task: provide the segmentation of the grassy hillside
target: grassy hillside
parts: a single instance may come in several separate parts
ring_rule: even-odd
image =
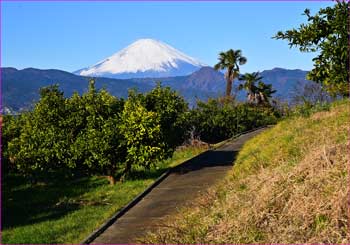
[[[240,152],[233,168],[226,179],[195,201],[190,208],[185,209],[167,222],[166,228],[162,227],[160,231],[149,235],[143,242],[154,243],[302,243],[350,243],[349,215],[350,211],[349,158],[350,105],[349,101],[342,101],[332,105],[329,111],[318,112],[307,118],[299,117],[285,120],[246,143]]]

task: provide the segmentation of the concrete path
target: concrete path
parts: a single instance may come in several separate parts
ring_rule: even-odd
[[[137,238],[141,237],[155,228],[159,228],[160,221],[178,210],[179,208],[184,206],[188,200],[193,200],[199,193],[204,191],[210,186],[214,185],[217,181],[221,180],[232,167],[233,162],[237,153],[245,142],[265,129],[260,129],[255,131],[245,134],[234,140],[225,144],[217,149],[206,152],[194,158],[182,165],[174,169],[171,174],[167,177],[138,203],[117,220],[98,237],[91,243],[96,244],[118,244],[137,243]]]

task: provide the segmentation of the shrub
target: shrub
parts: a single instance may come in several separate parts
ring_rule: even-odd
[[[209,143],[216,143],[231,137],[237,134],[257,127],[276,123],[279,116],[277,112],[270,106],[257,106],[246,103],[238,104],[232,101],[222,101],[219,99],[209,99],[207,103],[199,101],[196,108],[191,113],[192,123],[195,129],[195,135],[200,138],[200,139]]]
[[[161,141],[163,141],[165,153],[167,157],[170,157],[173,153],[177,146],[181,145],[185,140],[188,135],[189,128],[190,126],[187,119],[188,115],[188,106],[183,97],[179,96],[177,92],[172,90],[168,87],[163,88],[159,82],[155,88],[145,95],[143,99],[145,108],[149,111],[155,112],[159,120],[160,125]]]
[[[61,167],[67,152],[67,143],[65,139],[65,132],[61,129],[61,124],[66,114],[65,107],[65,99],[62,92],[59,91],[57,86],[52,86],[41,89],[40,93],[41,97],[40,101],[36,104],[34,110],[31,112],[21,115],[22,124],[20,130],[20,134],[12,139],[8,144],[8,150],[9,158],[13,159],[17,169],[21,172],[32,177],[36,174],[41,172],[53,170]]]
[[[5,176],[6,175],[10,172],[15,171],[14,159],[13,159],[9,153],[8,148],[8,142],[15,138],[19,137],[20,133],[21,125],[23,120],[21,120],[21,116],[3,115],[2,118],[1,130],[2,144],[1,154],[2,164],[2,172]]]
[[[297,105],[291,109],[292,111],[291,115],[293,116],[297,116],[308,117],[312,114],[316,112],[323,111],[328,111],[330,108],[331,103],[326,102],[320,103],[322,102],[317,102],[313,104],[308,102],[305,102],[305,103]]]
[[[123,100],[117,98],[111,95],[105,90],[96,91],[93,81],[89,86],[89,91],[81,96],[74,94],[67,102],[67,108],[69,115],[65,122],[65,128],[70,131],[67,135],[67,139],[70,143],[69,151],[71,155],[65,159],[67,167],[74,169],[81,169],[87,173],[92,174],[98,174],[107,175],[112,185],[115,181],[115,177],[119,170],[123,168],[122,165],[125,159],[126,151],[124,143],[124,139],[119,127],[120,121],[120,113],[122,112],[124,104]]]
[[[168,87],[164,88],[159,84],[150,92],[142,94],[131,91],[126,102],[111,95],[105,90],[95,90],[94,81],[91,81],[87,92],[80,96],[77,92],[71,98],[66,98],[56,85],[41,89],[41,98],[32,111],[24,114],[15,119],[11,117],[5,118],[4,141],[5,149],[3,156],[7,160],[11,159],[18,171],[25,175],[36,178],[41,174],[54,173],[60,173],[67,177],[78,174],[101,175],[107,175],[111,183],[115,183],[115,178],[123,179],[133,171],[149,169],[162,159],[172,156],[176,147],[182,144],[188,136],[190,127],[194,126],[196,135],[211,144],[228,138],[240,132],[264,125],[274,123],[277,118],[274,110],[270,107],[257,106],[245,104],[236,104],[230,100],[220,100],[210,99],[207,103],[199,102],[196,109],[189,111],[188,106],[184,99]]]
[[[155,112],[148,111],[142,106],[140,101],[134,98],[130,97],[125,104],[121,117],[120,129],[125,140],[125,144],[127,151],[123,171],[123,177],[134,169],[143,168],[149,168],[151,165],[164,158],[164,144],[161,138],[161,130],[159,118]]]
[[[177,146],[183,142],[187,131],[185,116],[188,109],[184,99],[168,88],[163,88],[159,85],[146,95],[136,93],[131,91],[126,102],[111,95],[105,90],[95,90],[94,81],[91,81],[87,92],[80,96],[77,92],[70,98],[65,98],[56,85],[41,89],[41,98],[35,106],[33,111],[23,114],[16,119],[10,116],[5,118],[4,140],[5,150],[2,155],[8,160],[11,158],[19,172],[35,179],[42,173],[59,172],[67,176],[78,174],[107,175],[111,183],[115,183],[115,177],[123,178],[136,169],[142,168],[147,169],[161,159],[171,156]]]

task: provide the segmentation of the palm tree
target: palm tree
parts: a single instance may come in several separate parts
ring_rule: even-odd
[[[243,75],[238,79],[245,82],[245,83],[239,85],[239,90],[245,89],[248,93],[247,94],[247,98],[249,103],[255,103],[258,105],[264,104],[268,104],[269,100],[276,91],[272,89],[272,84],[265,84],[265,83],[261,81],[263,77],[259,76],[259,72],[255,72],[251,73],[247,73]],[[255,84],[258,82],[258,85]]]
[[[273,96],[271,95],[277,91],[272,89],[272,84],[266,84],[261,81],[259,81],[257,88],[259,100],[257,104],[267,104],[269,103],[269,99]]]
[[[253,103],[256,102],[258,94],[258,87],[254,84],[257,82],[261,80],[262,78],[263,77],[259,76],[259,72],[255,72],[251,73],[247,73],[243,75],[238,79],[241,81],[245,81],[245,83],[244,84],[240,84],[238,88],[240,90],[245,89],[247,92],[247,99],[249,103]]]
[[[247,62],[246,58],[242,56],[242,54],[241,50],[235,50],[231,49],[227,51],[219,53],[218,61],[219,59],[219,61],[214,67],[215,70],[222,70],[226,69],[225,77],[227,81],[226,88],[226,95],[228,98],[231,94],[233,81],[239,74],[239,65],[243,65]]]

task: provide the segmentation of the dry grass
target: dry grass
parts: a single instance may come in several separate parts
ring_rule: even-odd
[[[328,243],[350,243],[350,208],[349,161],[350,143],[349,139],[350,125],[350,113],[348,100],[334,105],[329,112],[319,112],[308,118],[298,118],[287,120],[249,141],[244,147],[240,153],[231,172],[226,179],[193,202],[192,207],[185,209],[167,221],[165,226],[157,232],[148,235],[143,242],[152,243]]]

